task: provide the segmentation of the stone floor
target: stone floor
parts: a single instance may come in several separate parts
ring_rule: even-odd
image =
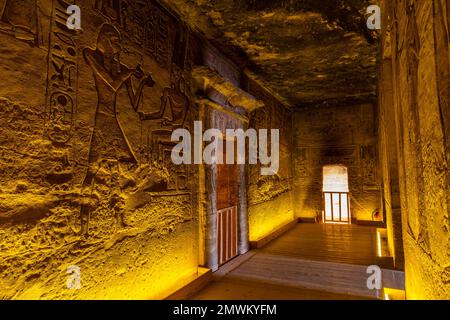
[[[376,247],[376,228],[351,225],[319,224],[299,224],[292,229],[270,243],[262,249],[252,251],[230,262],[214,274],[214,281],[208,286],[193,296],[194,300],[226,299],[235,300],[307,300],[334,299],[338,300],[349,299],[373,299],[378,297],[378,292],[368,290],[366,285],[367,275],[366,270],[368,265],[377,264]]]

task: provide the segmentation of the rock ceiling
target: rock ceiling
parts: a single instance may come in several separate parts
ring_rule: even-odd
[[[191,26],[202,33],[229,55],[239,57],[240,61],[245,61],[245,67],[261,82],[290,106],[300,106],[313,103],[364,100],[375,95],[376,85],[376,57],[377,49],[375,36],[366,29],[365,11],[369,3],[365,0],[178,0],[164,0],[188,21]]]

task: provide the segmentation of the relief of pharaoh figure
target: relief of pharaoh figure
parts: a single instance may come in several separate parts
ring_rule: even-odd
[[[17,37],[24,40],[36,41],[37,31],[37,7],[36,0],[20,0],[22,1],[7,0],[4,4],[3,9],[0,4],[0,29],[11,28]]]
[[[104,24],[100,29],[95,50],[87,47],[83,52],[85,60],[92,70],[98,98],[95,115],[95,122],[89,150],[88,170],[82,188],[90,188],[92,193],[95,177],[105,161],[118,163],[118,167],[124,167],[130,170],[137,167],[137,160],[117,117],[117,96],[120,89],[126,87],[132,108],[136,112],[139,106],[141,94],[145,86],[153,87],[155,83],[150,75],[145,75],[140,65],[133,69],[129,68],[120,61],[120,56],[122,49],[122,39],[119,30],[110,24]],[[80,213],[81,217],[81,234],[87,234],[91,206],[82,205]],[[133,88],[133,77],[139,81],[137,89]],[[119,218],[119,224],[123,224],[123,218]],[[110,191],[117,194],[117,190]]]

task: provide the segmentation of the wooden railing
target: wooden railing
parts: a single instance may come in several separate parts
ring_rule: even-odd
[[[219,210],[218,209],[217,216],[218,244],[218,248],[219,266],[224,264],[238,255],[238,251],[237,216],[237,206]]]
[[[323,206],[324,210],[323,219],[324,222],[329,222],[350,223],[351,221],[350,200],[350,196],[348,192],[323,192]],[[339,203],[336,209],[335,203]]]

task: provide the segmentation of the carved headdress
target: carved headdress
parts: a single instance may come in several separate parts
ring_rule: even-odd
[[[97,40],[97,50],[101,52],[102,54],[106,55],[110,55],[114,53],[114,49],[113,45],[111,41],[113,38],[117,38],[121,42],[122,38],[119,30],[114,26],[110,24],[103,24],[99,32]]]

